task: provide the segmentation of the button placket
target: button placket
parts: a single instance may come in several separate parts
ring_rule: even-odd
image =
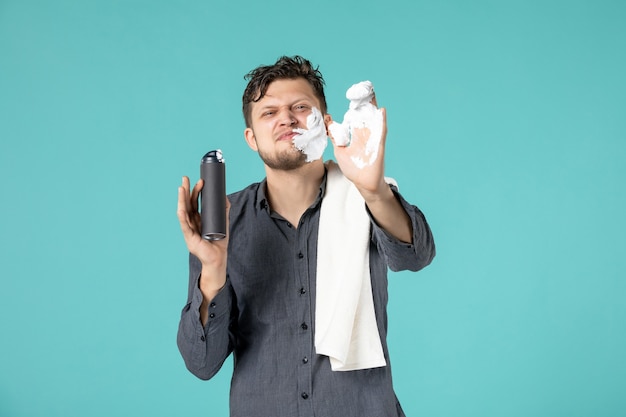
[[[305,415],[313,415],[311,390],[312,390],[311,374],[312,370],[310,365],[313,352],[312,319],[310,289],[310,268],[308,247],[312,243],[308,241],[309,235],[309,221],[310,215],[305,213],[298,224],[298,229],[294,228],[296,233],[296,237],[293,252],[295,265],[294,270],[296,274],[295,281],[297,286],[294,295],[298,298],[297,309],[297,316],[299,329],[298,356],[293,366],[297,366],[298,384],[299,401],[307,404],[302,410]]]
[[[215,309],[216,305],[216,303],[215,302],[211,302],[209,305],[209,310]],[[209,314],[209,318],[213,319],[216,316],[214,312],[210,312]]]

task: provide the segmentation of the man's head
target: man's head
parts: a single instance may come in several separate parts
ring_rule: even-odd
[[[243,106],[243,113],[246,125],[248,128],[252,126],[251,113],[251,109],[252,103],[256,103],[264,97],[270,84],[276,80],[293,79],[301,78],[307,81],[310,85],[320,103],[322,115],[327,113],[327,106],[324,91],[324,81],[320,71],[312,66],[311,62],[297,55],[292,57],[283,56],[277,60],[275,64],[267,66],[260,66],[249,72],[244,78],[249,81],[242,98]]]

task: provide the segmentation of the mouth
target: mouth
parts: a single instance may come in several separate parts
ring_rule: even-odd
[[[297,134],[297,133],[293,131],[289,131],[283,133],[278,136],[277,141],[292,141],[294,136],[298,135]]]

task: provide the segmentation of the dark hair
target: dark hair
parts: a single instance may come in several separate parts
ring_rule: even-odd
[[[242,108],[245,121],[247,127],[251,127],[251,102],[257,102],[263,98],[266,93],[269,86],[274,81],[282,79],[292,79],[303,78],[310,84],[313,89],[315,95],[319,100],[322,108],[319,110],[325,115],[327,107],[324,91],[324,81],[321,73],[317,67],[313,67],[310,61],[297,55],[292,57],[283,56],[278,59],[275,64],[267,66],[260,66],[254,69],[244,76],[244,79],[249,80],[248,84],[244,92],[242,100],[243,104]]]

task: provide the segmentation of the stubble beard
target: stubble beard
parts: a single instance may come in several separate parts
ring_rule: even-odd
[[[298,150],[294,146],[288,150],[276,153],[274,156],[267,153],[259,148],[258,153],[265,165],[272,169],[277,170],[289,171],[297,169],[303,166],[306,162],[306,155]]]

